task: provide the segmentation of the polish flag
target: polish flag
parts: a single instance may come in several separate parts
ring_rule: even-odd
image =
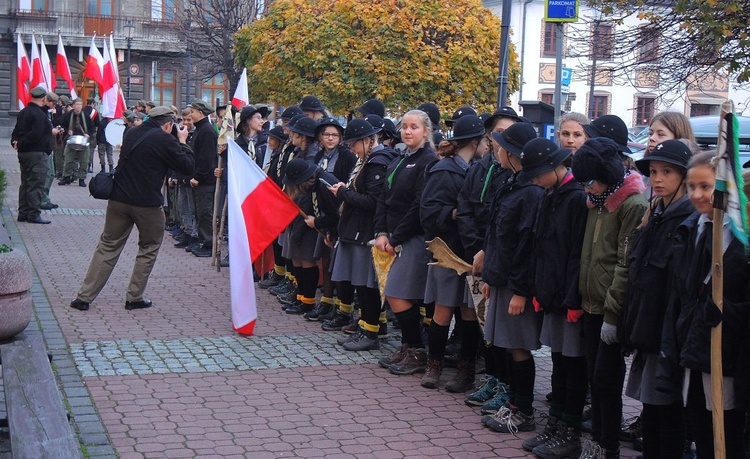
[[[237,110],[241,110],[245,106],[249,105],[249,98],[248,89],[247,72],[246,68],[244,68],[240,79],[232,100],[232,104]]]
[[[47,87],[47,91],[54,92],[57,86],[55,74],[52,64],[42,37],[40,39],[41,61],[44,78],[46,82]]]
[[[22,41],[21,35],[19,33],[17,40],[17,70],[16,81],[17,85],[16,89],[18,102],[18,110],[23,109],[28,103],[30,99],[28,84],[30,77],[31,71],[28,56]]]
[[[56,64],[58,76],[67,82],[71,98],[76,100],[77,96],[75,89],[69,64],[65,50],[61,36],[59,35],[57,50]]]
[[[41,87],[48,90],[44,76],[43,69],[38,47],[34,35],[32,35],[31,62],[31,76],[30,89],[33,89],[37,87]]]
[[[103,95],[103,91],[101,90],[103,83],[103,72],[104,60],[101,54],[95,44],[95,35],[92,39],[88,56],[84,72],[84,76],[94,81],[99,85],[100,91]]]
[[[257,317],[257,310],[252,268],[252,264],[299,213],[299,209],[294,203],[233,140],[228,139],[228,209],[230,269],[230,285],[233,328],[242,335],[252,335]]]
[[[117,60],[116,56],[117,56],[114,45],[112,35],[110,35],[109,46],[109,52],[110,56],[116,83],[116,91],[117,95],[113,117],[114,118],[120,118],[126,108],[126,102],[122,90],[122,86],[120,82],[120,78]]]
[[[104,39],[104,63],[102,75],[101,94],[102,112],[102,116],[106,118],[115,118],[115,111],[117,103],[118,93],[117,78],[106,39]]]

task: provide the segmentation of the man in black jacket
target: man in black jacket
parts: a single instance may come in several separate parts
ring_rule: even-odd
[[[213,211],[214,191],[216,184],[216,178],[214,172],[218,164],[218,136],[207,115],[215,111],[200,99],[196,99],[191,102],[191,118],[195,127],[190,146],[191,146],[195,156],[195,172],[189,183],[193,191],[198,232],[203,244],[191,252],[198,257],[208,257],[212,256],[213,232]]]
[[[150,119],[140,126],[132,128],[124,138],[112,193],[108,202],[103,231],[76,299],[69,304],[73,308],[85,311],[104,287],[135,224],[139,232],[138,251],[127,293],[125,307],[128,310],[152,307],[152,302],[142,297],[163,239],[165,216],[162,208],[163,198],[161,191],[162,185],[169,169],[185,174],[190,174],[194,167],[193,152],[186,143],[188,132],[183,126],[177,130],[177,139],[171,135],[175,117],[169,107],[157,107],[152,109]]]
[[[18,156],[21,172],[21,184],[19,188],[18,211],[18,221],[41,224],[50,224],[49,220],[41,218],[41,207],[45,194],[44,187],[48,169],[48,157],[51,153],[53,148],[53,135],[57,134],[49,119],[45,102],[46,90],[38,87],[31,90],[32,99],[28,105],[19,112],[16,125],[12,133],[11,144],[18,152]]]

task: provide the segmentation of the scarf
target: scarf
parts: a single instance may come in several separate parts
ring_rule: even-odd
[[[588,193],[589,200],[594,206],[599,207],[604,206],[606,199],[617,191],[623,184],[625,178],[631,174],[631,170],[625,170],[622,178],[615,184],[610,186],[600,195],[595,195]]]

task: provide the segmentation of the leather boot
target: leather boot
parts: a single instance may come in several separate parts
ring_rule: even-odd
[[[459,393],[465,392],[473,388],[474,382],[476,377],[475,372],[475,363],[464,360],[459,360],[457,367],[457,371],[453,379],[446,384],[446,389],[448,392]]]
[[[427,367],[426,371],[421,380],[422,387],[429,388],[437,388],[444,365],[444,361],[431,358],[428,358]]]

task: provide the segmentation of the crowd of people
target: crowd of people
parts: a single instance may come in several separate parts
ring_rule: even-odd
[[[238,114],[236,142],[303,211],[273,243],[274,270],[258,276],[258,286],[276,295],[285,313],[320,322],[325,331],[345,331],[337,343],[348,352],[376,350],[388,333],[389,313],[402,334],[400,347],[377,362],[395,376],[422,373],[421,386],[439,388],[445,365],[457,367],[445,390],[465,394],[465,403],[482,408],[481,424],[503,435],[539,431],[521,445],[539,458],[619,458],[621,436],[635,437],[644,458],[714,458],[710,371],[710,330],[723,322],[723,360],[724,430],[728,458],[748,455],[747,411],[750,387],[750,258],[724,222],[723,314],[711,300],[712,196],[715,180],[715,152],[698,149],[687,117],[675,112],[662,112],[651,118],[649,145],[643,159],[632,161],[626,124],[614,114],[591,119],[569,112],[558,121],[557,142],[538,137],[538,129],[508,106],[480,116],[470,107],[460,107],[446,120],[447,134],[442,134],[440,109],[430,102],[402,114],[398,126],[386,116],[385,104],[374,98],[357,107],[358,117],[342,125],[315,96],[305,96],[298,105],[285,108],[271,129],[266,106],[246,106]],[[106,228],[73,308],[87,310],[109,276],[128,234],[110,241],[112,230],[141,225],[139,207],[160,207],[157,175],[167,178],[167,227],[176,244],[199,257],[210,257],[215,237],[230,237],[221,226],[216,234],[215,196],[225,195],[227,171],[218,139],[225,108],[215,109],[196,99],[187,108],[151,107],[144,101],[124,116],[128,122],[123,149],[132,157],[149,129],[169,140],[169,151],[158,153],[147,196],[135,190],[141,170],[135,166],[108,205]],[[95,131],[95,108],[87,113],[80,100],[74,102],[61,123],[53,123],[44,111],[53,107],[54,97],[32,92],[37,109],[20,118],[13,138],[24,173],[48,158],[25,151],[49,152],[53,135],[92,135]],[[127,310],[152,306],[142,295],[162,239],[148,231],[142,237],[126,305]],[[542,429],[533,405],[537,382],[533,352],[544,345],[551,349],[552,369],[548,416]],[[43,184],[22,185],[18,221],[43,222],[34,208],[43,202]],[[471,279],[432,257],[425,243],[438,237],[470,270]],[[85,182],[88,157],[66,150],[61,183]],[[639,420],[622,432],[623,392],[643,405]],[[38,136],[38,146],[23,126],[36,126],[43,115],[50,135]],[[100,150],[101,169],[112,165],[111,150]],[[484,375],[475,387],[478,356],[482,356]],[[164,222],[163,214],[147,220],[149,230]],[[583,422],[588,393],[590,397],[589,421]],[[592,437],[584,439],[581,432],[587,424]],[[632,357],[626,385],[626,357]]]

